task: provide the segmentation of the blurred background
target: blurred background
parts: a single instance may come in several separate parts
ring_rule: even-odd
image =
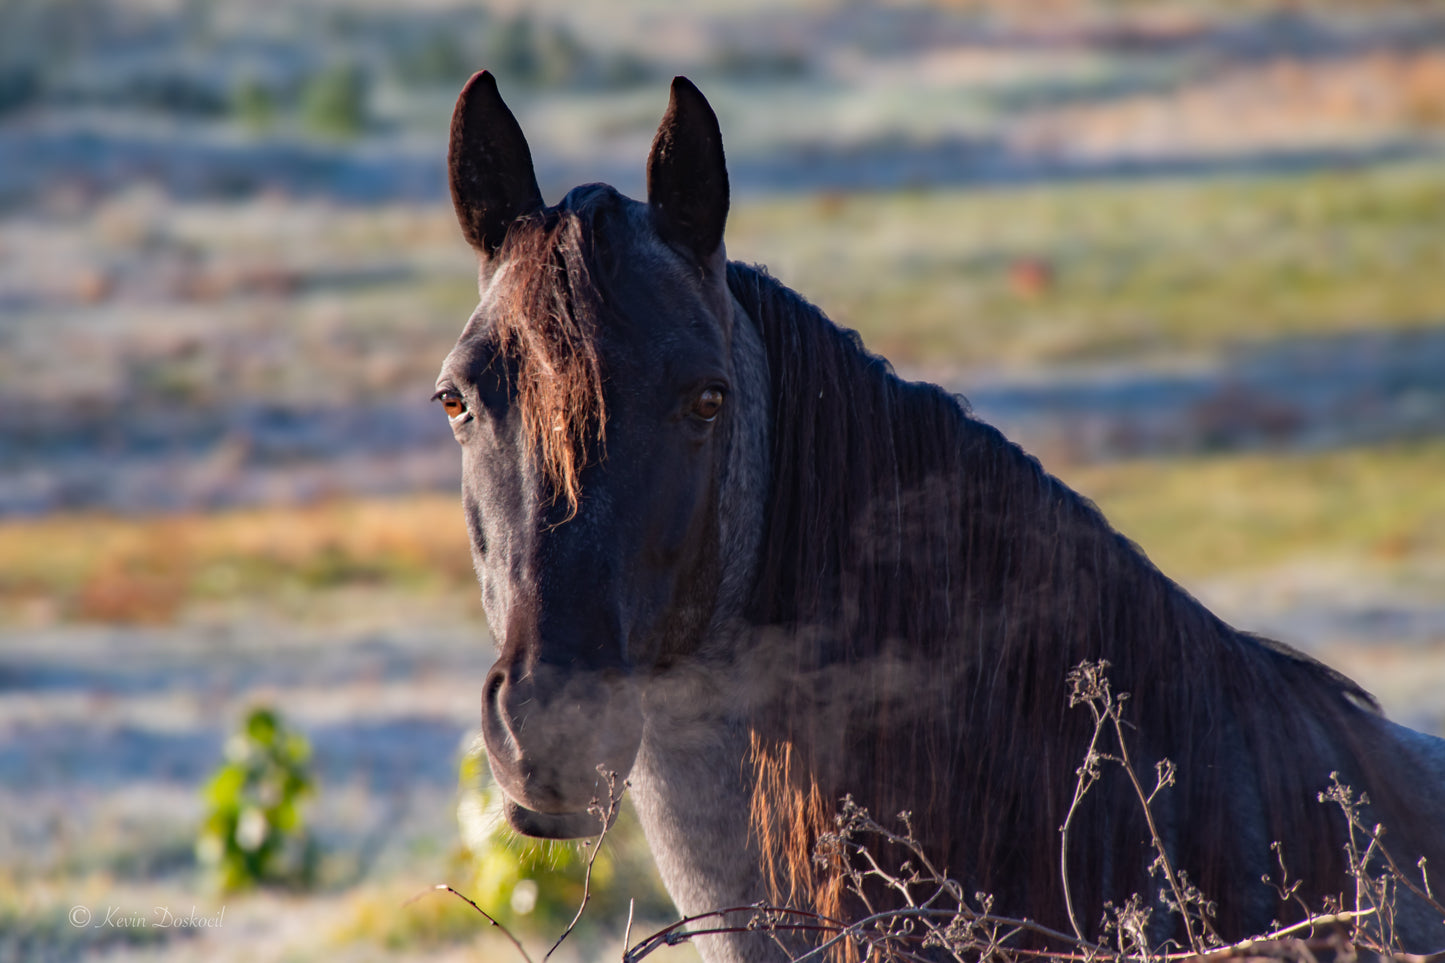
[[[460,461],[443,416],[427,403],[436,370],[475,302],[474,264],[448,209],[443,161],[449,109],[467,75],[490,66],[527,132],[548,202],[576,183],[601,179],[640,196],[646,151],[676,72],[696,80],[720,114],[734,191],[729,254],[768,266],[909,374],[947,384],[1101,506],[1160,566],[1236,625],[1272,634],[1327,659],[1368,686],[1397,720],[1445,734],[1445,4],[1358,0],[899,2],[780,0],[483,3],[464,0],[0,0],[0,957],[9,960],[462,960],[514,958],[470,908],[445,894],[405,900],[441,881],[468,893],[543,950],[572,914],[585,853],[524,843],[499,832],[484,769],[470,749],[489,648],[456,497]],[[598,892],[570,959],[615,959],[632,896],[640,935],[671,915],[635,829],[625,820],[598,860]]]

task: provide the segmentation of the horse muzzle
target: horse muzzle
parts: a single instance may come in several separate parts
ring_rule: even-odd
[[[499,663],[489,673],[482,708],[484,739],[494,777],[507,798],[504,814],[512,827],[527,835],[558,839],[592,836],[602,831],[605,815],[613,813],[637,754],[643,729],[641,703],[634,683],[622,672],[535,666],[522,675]]]
[[[597,836],[615,822],[618,809],[602,807],[590,812],[557,814],[541,813],[525,808],[508,797],[503,803],[503,815],[510,827],[525,836],[553,840],[568,840]]]

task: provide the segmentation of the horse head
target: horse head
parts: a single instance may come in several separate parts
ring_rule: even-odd
[[[575,188],[556,206],[544,205],[523,133],[488,72],[474,75],[458,99],[451,126],[449,176],[457,220],[478,257],[480,301],[441,370],[436,389],[463,453],[463,500],[485,611],[501,654],[486,679],[482,711],[484,739],[511,826],[528,835],[565,839],[597,833],[602,826],[592,803],[608,798],[599,771],[624,779],[634,764],[658,695],[653,679],[693,657],[723,610],[738,608],[762,523],[728,495],[752,485],[762,445],[755,429],[767,407],[762,379],[738,361],[749,333],[738,330],[722,237],[730,197],[717,119],[694,85],[678,77],[648,161],[645,204],[598,184]]]

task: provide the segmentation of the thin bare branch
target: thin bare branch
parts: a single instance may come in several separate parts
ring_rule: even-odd
[[[1060,863],[1060,873],[1064,894],[1066,911],[1076,939],[1084,940],[1083,931],[1078,922],[1072,899],[1068,867],[1069,831],[1074,815],[1088,790],[1098,776],[1096,748],[1103,726],[1103,720],[1090,702],[1090,707],[1094,714],[1095,724],[1089,745],[1086,750],[1084,761],[1076,771],[1076,781],[1073,799],[1059,831],[1061,836]]]
[[[602,828],[595,840],[591,844],[591,850],[586,864],[582,897],[574,917],[543,957],[545,963],[573,931],[581,919],[590,900],[593,867],[607,833],[615,820],[622,793],[617,787],[617,774],[600,765],[596,768],[606,786],[608,797],[605,807],[595,798],[587,811],[598,815]]]
[[[635,909],[635,899],[629,899],[629,906],[628,917],[624,931],[622,945],[623,949],[622,960],[626,963],[627,955],[627,950],[631,943],[631,933]]]
[[[532,963],[531,958],[515,935],[504,925],[484,910],[473,900],[448,884],[442,883],[416,894],[401,905],[407,906],[430,894],[440,891],[445,891],[464,901],[489,922],[491,926],[499,929],[509,940],[526,963]]]

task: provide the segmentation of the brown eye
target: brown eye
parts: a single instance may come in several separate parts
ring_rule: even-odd
[[[467,411],[466,405],[460,394],[451,390],[444,390],[436,395],[434,399],[440,401],[449,418],[456,419]]]
[[[724,394],[721,388],[714,386],[709,386],[702,391],[694,402],[692,409],[692,415],[704,421],[711,421],[715,419],[723,404]]]

